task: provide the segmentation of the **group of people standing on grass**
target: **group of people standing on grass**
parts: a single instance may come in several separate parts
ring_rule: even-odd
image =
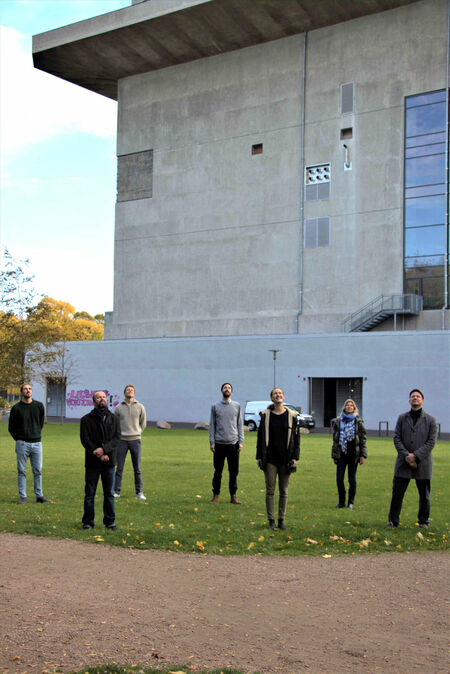
[[[258,466],[264,471],[266,488],[266,505],[269,529],[286,529],[285,520],[290,474],[296,471],[300,455],[300,430],[297,413],[284,405],[284,391],[277,386],[270,393],[272,404],[260,413],[261,420],[258,429],[256,458]],[[432,450],[436,442],[437,430],[436,420],[423,410],[424,396],[418,388],[409,392],[410,411],[399,416],[394,433],[394,444],[397,451],[391,503],[387,527],[398,527],[403,498],[411,478],[415,479],[419,495],[418,523],[421,528],[429,525],[430,505],[430,481],[432,477]],[[210,447],[214,457],[213,503],[218,502],[225,458],[228,464],[230,501],[234,504],[241,504],[237,497],[237,478],[239,470],[239,455],[243,446],[243,420],[240,405],[231,400],[232,388],[231,383],[224,383],[221,388],[222,399],[212,406],[209,430]],[[367,458],[366,429],[353,399],[346,399],[340,414],[332,423],[333,442],[331,455],[336,467],[336,480],[339,500],[335,507],[353,510],[357,484],[356,477],[358,465],[364,464]],[[275,494],[277,479],[279,492],[277,525],[275,518]],[[346,503],[345,471],[348,476],[348,499]]]
[[[85,493],[82,529],[92,529],[95,524],[94,501],[99,478],[103,488],[103,523],[108,530],[116,530],[114,500],[120,497],[123,470],[127,452],[131,454],[134,472],[136,497],[145,502],[140,464],[141,456],[141,435],[147,424],[145,407],[135,399],[135,387],[129,383],[124,390],[124,399],[113,412],[109,411],[105,392],[98,390],[93,393],[93,409],[80,420],[80,438],[85,451]],[[300,428],[297,413],[284,405],[284,391],[277,386],[270,393],[272,404],[261,412],[257,438],[256,462],[265,475],[267,516],[270,529],[286,529],[285,519],[290,475],[296,471],[300,455]],[[436,441],[437,429],[436,419],[423,410],[424,396],[420,389],[412,389],[409,394],[410,410],[398,417],[394,435],[394,443],[397,453],[387,527],[398,527],[403,499],[410,480],[415,479],[419,495],[418,523],[420,527],[428,527],[430,512],[430,481],[432,477],[432,451]],[[211,407],[209,439],[213,459],[212,504],[219,501],[225,459],[228,465],[230,503],[241,505],[237,497],[237,479],[239,471],[239,457],[244,443],[244,423],[240,405],[231,399],[233,388],[227,381],[221,388],[222,398]],[[37,503],[49,503],[42,491],[42,452],[41,435],[45,415],[43,403],[32,399],[32,388],[28,383],[21,386],[21,400],[10,410],[9,431],[16,443],[19,504],[27,503],[26,482],[26,465],[29,458],[33,474],[34,490]],[[367,460],[366,431],[355,402],[347,398],[340,414],[332,423],[333,440],[331,456],[336,465],[336,479],[339,501],[335,508],[354,508],[357,468]],[[275,494],[277,482],[279,494],[277,520],[275,516]],[[349,488],[346,502],[345,474],[347,470]]]

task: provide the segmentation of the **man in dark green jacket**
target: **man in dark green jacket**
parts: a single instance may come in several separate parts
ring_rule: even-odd
[[[33,474],[34,490],[37,503],[46,503],[50,501],[42,494],[42,453],[41,434],[44,423],[45,411],[42,403],[32,399],[32,386],[24,383],[21,387],[21,400],[13,406],[10,413],[8,431],[15,441],[17,464],[19,499],[19,504],[27,503],[26,480],[26,470],[28,457],[29,458]]]

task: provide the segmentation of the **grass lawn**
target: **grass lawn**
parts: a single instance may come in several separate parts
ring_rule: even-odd
[[[338,555],[386,551],[391,552],[441,550],[448,547],[450,442],[439,441],[434,450],[434,473],[431,496],[431,522],[428,530],[419,530],[416,524],[418,496],[414,482],[410,483],[403,505],[401,527],[384,531],[390,500],[395,452],[391,438],[368,438],[368,462],[358,468],[358,489],[354,511],[333,508],[337,501],[334,464],[330,457],[332,436],[313,434],[302,436],[301,457],[298,472],[291,477],[286,531],[271,532],[266,525],[264,475],[256,466],[255,458],[256,433],[247,433],[241,458],[238,495],[244,505],[238,506],[229,504],[227,471],[225,467],[220,503],[211,505],[212,458],[206,432],[190,430],[170,430],[148,429],[143,436],[142,471],[147,502],[140,502],[135,498],[133,474],[130,456],[126,460],[121,498],[116,501],[117,532],[107,532],[102,524],[102,491],[100,483],[96,501],[96,529],[83,532],[81,525],[84,490],[84,450],[80,445],[78,424],[46,424],[43,435],[44,460],[43,473],[44,494],[51,499],[52,504],[36,504],[32,488],[32,474],[28,463],[27,485],[29,503],[18,506],[16,463],[13,440],[7,435],[7,422],[0,422],[0,466],[3,487],[0,496],[0,531],[65,538],[125,547],[230,555]]]

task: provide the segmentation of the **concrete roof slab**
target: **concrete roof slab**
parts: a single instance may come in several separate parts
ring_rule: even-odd
[[[410,4],[419,0],[279,0],[148,0],[129,7],[38,35],[33,37],[33,59],[35,67],[116,100],[118,79],[258,44]]]

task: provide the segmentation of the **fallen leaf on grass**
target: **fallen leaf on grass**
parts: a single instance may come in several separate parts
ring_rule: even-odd
[[[421,532],[417,532],[416,534],[416,538],[420,540],[424,540],[424,537],[422,533]]]
[[[253,542],[252,542],[248,545],[247,549],[250,550],[253,546],[254,548],[255,543]]]
[[[386,539],[385,538],[384,542],[386,546],[388,546],[392,545],[392,542],[390,540]]]
[[[196,544],[196,545],[202,552],[204,549],[204,543],[201,541],[197,541]]]
[[[324,558],[330,558],[333,556],[329,554],[325,554],[321,556]]]
[[[306,540],[307,545],[312,544],[316,545],[317,543],[318,545],[318,541],[317,541],[313,539],[308,537]]]
[[[101,542],[105,540],[103,538],[99,536],[95,536],[95,540],[99,542]]]
[[[369,546],[369,543],[373,542],[369,539],[363,539],[365,540],[361,540],[359,543],[360,548],[367,547]]]
[[[264,541],[264,537],[262,534],[258,539],[259,543],[260,542]]]

